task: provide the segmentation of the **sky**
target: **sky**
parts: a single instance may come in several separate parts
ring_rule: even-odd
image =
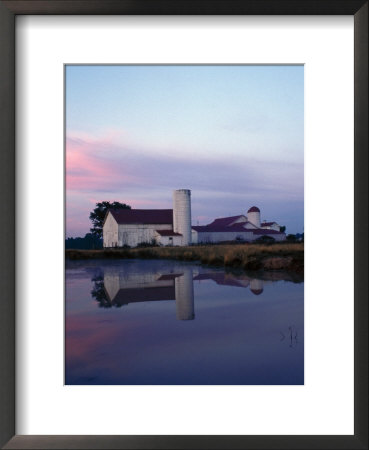
[[[261,220],[274,221],[286,226],[286,233],[304,232],[304,66],[226,65],[67,65],[66,73],[66,237],[84,236],[90,228],[89,214],[99,201],[119,201],[141,209],[172,209],[172,191],[176,189],[190,189],[192,201],[192,225],[205,225],[216,218],[244,214],[252,206],[258,206],[261,211]]]

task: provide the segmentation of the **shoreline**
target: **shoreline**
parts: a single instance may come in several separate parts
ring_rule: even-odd
[[[69,249],[65,250],[66,259],[72,260],[105,259],[162,259],[177,260],[199,262],[205,265],[251,271],[271,272],[282,271],[294,272],[303,276],[304,270],[304,243],[274,243],[269,245],[257,244],[245,244],[229,245],[225,244],[182,247],[158,247],[124,248],[117,248],[93,250],[83,250]]]

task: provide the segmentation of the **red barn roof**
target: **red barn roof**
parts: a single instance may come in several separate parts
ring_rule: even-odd
[[[109,209],[109,211],[117,222],[119,224],[168,224],[173,225],[173,209],[121,209],[117,210]]]
[[[222,218],[218,218],[213,221],[212,223],[208,224],[208,226],[217,226],[221,227],[225,226],[229,226],[235,221],[242,217],[245,217],[242,215],[237,215],[239,216],[234,216]]]

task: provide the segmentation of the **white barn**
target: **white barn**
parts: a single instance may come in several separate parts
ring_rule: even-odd
[[[191,226],[191,190],[181,189],[173,192],[173,209],[134,209],[108,210],[103,225],[103,247],[135,247],[141,243],[169,246],[184,246],[192,244],[213,243],[237,240],[247,242],[251,242],[263,236],[271,237],[278,241],[286,240],[286,235],[280,231],[280,226],[275,222],[260,222],[260,210],[255,205],[248,210],[247,214],[216,219],[208,225],[202,226]]]
[[[127,246],[134,247],[142,243],[151,244],[182,246],[191,244],[191,194],[190,190],[184,189],[173,191],[173,209],[132,209],[110,210],[106,214],[103,226],[103,243],[104,247],[122,247]]]

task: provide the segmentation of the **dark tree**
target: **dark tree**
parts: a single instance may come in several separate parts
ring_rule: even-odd
[[[103,224],[106,213],[108,209],[132,209],[129,205],[115,201],[111,203],[112,202],[106,201],[96,203],[96,207],[90,214],[89,218],[92,222],[93,227],[90,229],[91,233],[100,238],[102,237],[102,232]]]
[[[280,228],[280,232],[285,232],[286,230],[286,226],[281,226]]]

